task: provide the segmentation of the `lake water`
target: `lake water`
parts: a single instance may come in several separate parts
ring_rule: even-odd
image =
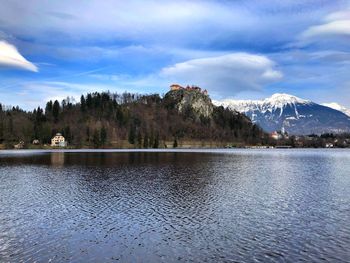
[[[0,262],[48,262],[185,262],[301,262],[350,262],[350,150],[324,150],[221,150],[132,152],[96,151],[49,152],[39,151],[0,151]]]

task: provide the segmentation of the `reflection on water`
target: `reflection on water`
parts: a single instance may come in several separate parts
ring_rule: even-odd
[[[100,262],[116,261],[129,262],[159,262],[192,261],[196,262],[265,261],[279,262],[314,261],[347,262],[350,257],[350,151],[282,150],[251,151],[225,150],[223,151],[190,153],[186,152],[36,152],[0,153],[0,262],[34,261],[45,262],[49,261]]]
[[[65,154],[64,152],[53,152],[50,154],[51,158],[51,165],[54,166],[61,167],[59,166],[64,166]]]

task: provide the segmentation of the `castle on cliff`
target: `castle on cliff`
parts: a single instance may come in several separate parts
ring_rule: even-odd
[[[173,84],[170,86],[170,90],[172,91],[181,90],[198,91],[205,95],[208,95],[208,92],[205,88],[202,92],[202,89],[200,87],[192,85],[192,86],[187,85],[186,87],[182,87],[181,85],[177,84]]]

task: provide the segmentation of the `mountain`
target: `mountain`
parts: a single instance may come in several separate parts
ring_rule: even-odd
[[[350,132],[350,117],[338,110],[312,102],[312,101],[303,99],[287,94],[278,94],[273,95],[269,98],[262,100],[231,100],[215,101],[215,105],[221,105],[237,111],[243,113],[252,120],[252,122],[257,124],[266,131],[270,132],[283,129],[289,133],[297,135],[313,134]]]
[[[350,109],[347,108],[337,103],[333,102],[331,103],[325,103],[321,104],[321,105],[337,110],[342,112],[348,116],[350,117]]]

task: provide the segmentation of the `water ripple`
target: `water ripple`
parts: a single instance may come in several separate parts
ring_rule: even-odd
[[[160,262],[294,262],[298,261],[315,262],[325,261],[334,262],[348,262],[350,257],[350,176],[350,151],[330,151],[326,153],[319,151],[226,151],[220,152],[118,152],[59,152],[15,154],[11,152],[0,156],[0,262],[9,262]]]

